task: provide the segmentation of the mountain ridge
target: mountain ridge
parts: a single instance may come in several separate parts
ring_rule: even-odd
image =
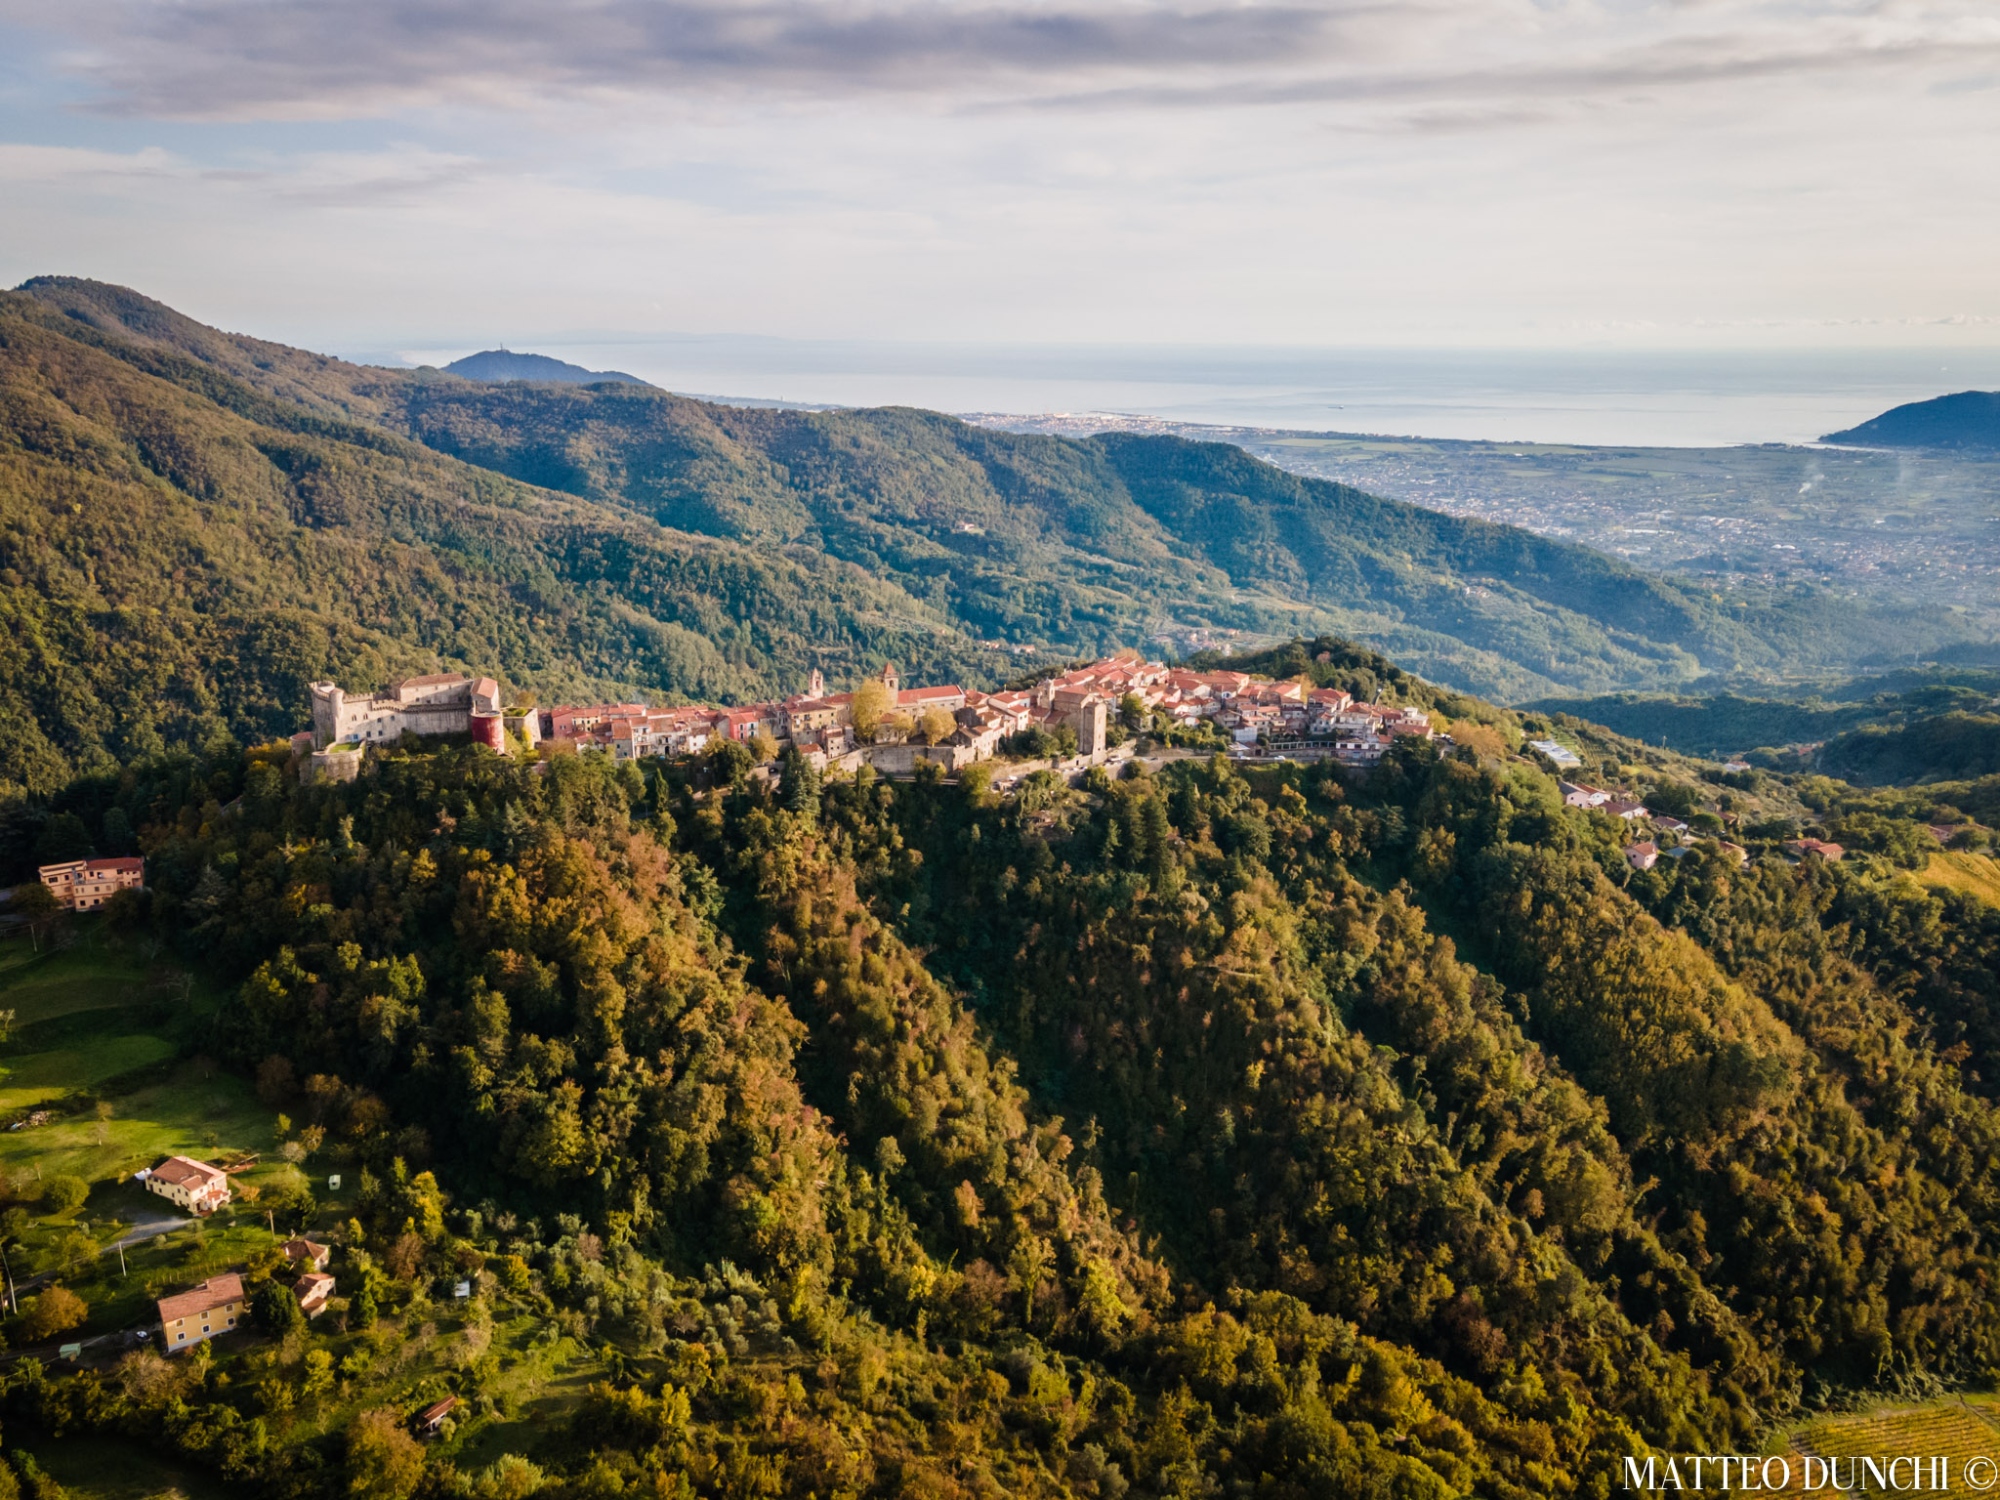
[[[364,367],[208,327],[127,289],[71,278],[39,278],[0,298],[0,599],[15,629],[0,658],[0,698],[15,710],[0,747],[0,781],[39,786],[94,757],[218,731],[265,736],[295,727],[304,679],[463,666],[540,693],[687,694],[732,702],[793,691],[813,667],[848,682],[893,658],[910,673],[980,685],[1016,676],[1024,664],[1132,645],[1341,632],[1392,652],[1432,679],[1505,699],[1680,684],[1705,674],[1841,664],[1873,650],[1929,650],[1956,637],[1949,613],[1855,611],[1829,595],[1727,600],[1518,529],[1451,517],[1274,469],[1230,446],[1112,435],[1084,442],[992,431],[914,409],[806,412],[714,405],[634,385],[483,384],[443,372]]]

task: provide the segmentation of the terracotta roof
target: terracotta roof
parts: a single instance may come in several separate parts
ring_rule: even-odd
[[[467,681],[461,673],[442,673],[413,677],[404,680],[399,686],[404,687],[416,687],[451,684]]]
[[[314,1242],[304,1237],[296,1237],[286,1241],[282,1247],[282,1251],[288,1260],[310,1259],[317,1261],[330,1253],[328,1246]]]
[[[107,871],[122,871],[143,872],[144,860],[139,857],[115,857],[89,860],[85,862],[84,868],[86,872]]]
[[[458,1403],[458,1397],[450,1396],[435,1403],[419,1414],[416,1420],[419,1424],[429,1425],[438,1421],[455,1409]]]
[[[151,1176],[175,1185],[204,1185],[212,1180],[225,1178],[225,1174],[213,1166],[182,1156],[173,1156],[151,1171]]]
[[[159,1300],[157,1307],[163,1326],[179,1319],[196,1316],[227,1304],[241,1301],[245,1295],[240,1274],[228,1273],[213,1277],[190,1290]]]
[[[335,1288],[336,1278],[329,1274],[317,1272],[310,1272],[301,1276],[293,1288],[296,1299],[303,1307],[315,1301],[323,1301]]]

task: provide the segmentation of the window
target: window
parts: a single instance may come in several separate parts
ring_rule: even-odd
[[[185,1332],[183,1332],[176,1335],[176,1342],[184,1342],[187,1336]]]
[[[207,1335],[210,1331],[209,1325],[202,1325],[202,1332]]]

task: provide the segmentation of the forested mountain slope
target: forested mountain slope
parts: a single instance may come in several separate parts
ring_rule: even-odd
[[[1279,634],[1335,628],[1381,645],[1434,678],[1506,698],[1672,685],[1705,673],[1797,673],[1930,648],[1964,633],[1951,614],[1874,612],[1822,594],[1731,601],[1642,574],[1591,551],[1285,474],[1225,446],[1110,435],[1084,442],[992,432],[919,411],[801,412],[722,407],[630,385],[491,385],[427,371],[369,369],[210,329],[126,290],[67,278],[39,278],[0,302],[9,425],[2,431],[14,572],[88,620],[30,673],[65,671],[81,701],[39,754],[75,758],[141,712],[160,677],[128,672],[124,600],[173,596],[185,635],[287,606],[312,618],[307,656],[346,664],[364,644],[384,660],[463,663],[548,693],[579,685],[734,696],[791,690],[813,663],[838,680],[892,656],[909,672],[993,681],[1020,655],[1083,655],[1169,632],[1218,628]],[[257,538],[187,591],[154,565],[179,545],[122,545],[99,567],[81,562],[113,515],[128,541],[187,522]],[[214,714],[244,733],[286,726],[232,684],[174,683],[171,726]],[[87,516],[48,498],[72,483],[104,484],[116,473]],[[380,578],[360,577],[350,559],[380,552]]]
[[[74,768],[221,731],[260,738],[298,728],[306,709],[305,683],[328,674],[362,686],[445,662],[496,672],[547,693],[585,696],[644,688],[740,699],[798,683],[813,664],[854,675],[892,657],[923,677],[990,677],[1011,659],[976,646],[930,603],[820,551],[765,549],[669,530],[630,512],[543,490],[453,460],[371,424],[369,402],[322,381],[314,357],[250,349],[243,362],[278,396],[159,344],[113,344],[19,296],[0,300],[0,787],[50,788]]]
[[[1855,427],[1824,436],[1823,442],[1861,446],[2000,449],[2000,392],[1966,391],[1898,406]]]
[[[1627,1452],[1746,1452],[1800,1403],[1990,1379],[2000,1365],[1997,913],[1908,883],[1897,852],[1928,803],[1812,782],[1783,789],[1853,851],[1842,865],[1789,865],[1749,826],[1747,868],[1710,846],[1635,874],[1616,820],[1563,806],[1552,777],[1507,750],[1523,726],[1502,709],[1441,693],[1364,651],[1326,640],[1283,653],[1283,667],[1432,702],[1463,720],[1458,749],[1404,742],[1378,770],[1186,761],[1120,781],[1036,776],[1004,799],[983,778],[821,781],[799,760],[767,782],[734,745],[691,763],[558,757],[536,768],[471,749],[372,754],[354,785],[299,787],[280,752],[157,757],[71,786],[52,803],[90,840],[136,836],[155,889],[113,917],[210,970],[232,995],[200,1046],[250,1076],[359,1187],[337,1211],[287,1206],[340,1241],[347,1308],[307,1331],[164,1369],[136,1354],[112,1372],[64,1377],[24,1365],[5,1380],[7,1433],[127,1432],[286,1500],[359,1493],[385,1471],[380,1424],[452,1390],[467,1402],[458,1434],[401,1460],[394,1495],[855,1495],[1544,1497],[1611,1493]],[[596,1350],[604,1382],[523,1423],[490,1400],[542,1355],[493,1335],[519,1325]],[[1694,781],[1680,794],[1745,814],[1721,782]],[[459,1276],[478,1283],[472,1308],[432,1300]]]

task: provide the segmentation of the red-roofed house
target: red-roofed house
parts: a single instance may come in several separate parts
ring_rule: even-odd
[[[296,1237],[285,1242],[281,1249],[288,1263],[308,1265],[313,1271],[324,1271],[330,1261],[331,1247],[303,1237]]]
[[[303,1312],[310,1318],[318,1316],[326,1310],[327,1299],[335,1289],[336,1277],[320,1272],[308,1272],[300,1276],[293,1289],[295,1298]]]
[[[39,867],[40,880],[65,907],[75,910],[95,910],[120,890],[143,888],[144,861],[136,856],[105,859],[76,860]]]
[[[170,1353],[239,1327],[248,1314],[242,1279],[235,1272],[216,1276],[187,1291],[159,1300],[156,1304],[162,1328],[164,1351]]]
[[[231,1194],[226,1174],[213,1166],[184,1156],[172,1156],[149,1172],[145,1180],[149,1190],[166,1198],[192,1213],[206,1215],[230,1201]]]

